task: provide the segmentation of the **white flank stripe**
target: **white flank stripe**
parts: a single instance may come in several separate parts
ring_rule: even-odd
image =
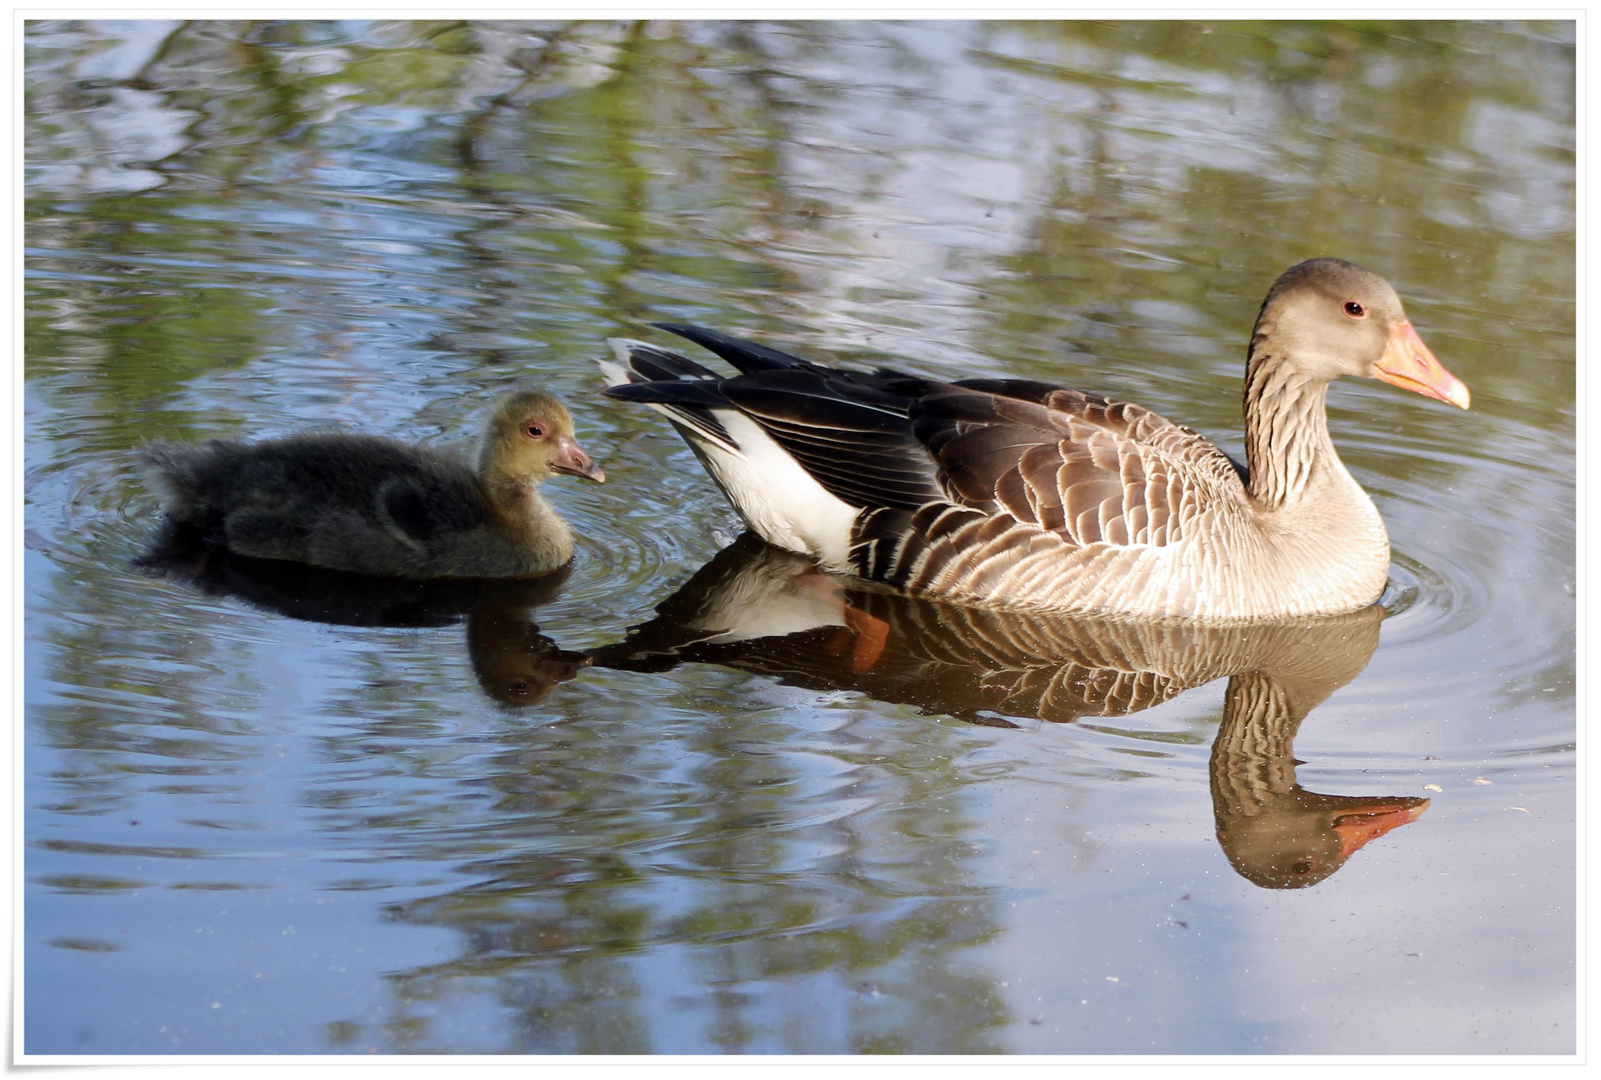
[[[750,417],[732,407],[711,410],[739,446],[731,447],[692,428],[663,405],[655,404],[650,406],[670,418],[750,528],[771,544],[812,557],[829,570],[849,572],[849,551],[852,525],[860,511],[832,495]],[[629,382],[629,350],[636,342],[619,338],[607,340],[620,362],[596,361],[612,386]]]
[[[732,409],[716,409],[714,414],[742,448],[738,452],[679,428],[692,438],[692,442],[711,474],[749,526],[770,543],[815,558],[827,569],[847,571],[851,529],[859,510],[833,496],[759,426],[745,414]]]

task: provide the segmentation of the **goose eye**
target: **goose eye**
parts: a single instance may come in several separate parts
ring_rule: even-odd
[[[1352,300],[1347,300],[1342,306],[1343,311],[1350,317],[1359,319],[1366,316],[1366,309],[1359,302]]]
[[[541,424],[531,422],[526,427],[526,432],[530,437],[537,438],[542,438],[546,433],[544,428]]]

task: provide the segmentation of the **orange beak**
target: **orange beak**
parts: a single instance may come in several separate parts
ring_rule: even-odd
[[[588,456],[571,437],[562,437],[557,442],[557,454],[550,463],[550,468],[554,471],[583,477],[602,484],[605,479],[605,474]]]
[[[1428,800],[1416,800],[1410,805],[1405,804],[1373,807],[1364,812],[1344,815],[1336,819],[1334,828],[1339,837],[1342,859],[1347,858],[1369,841],[1383,835],[1394,828],[1416,821],[1428,807]]]
[[[1471,400],[1467,387],[1443,367],[1424,343],[1410,322],[1402,320],[1392,327],[1385,352],[1373,366],[1372,377],[1409,390],[1467,409]]]

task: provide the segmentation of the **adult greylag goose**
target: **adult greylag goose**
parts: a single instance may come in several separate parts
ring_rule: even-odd
[[[825,367],[706,328],[658,323],[732,363],[742,374],[726,378],[668,349],[636,341],[612,341],[618,362],[602,361],[612,398],[649,404],[669,417],[752,530],[776,545],[811,557],[824,568],[950,598],[1059,610],[1233,620],[1345,612],[1373,603],[1384,589],[1389,561],[1388,537],[1375,506],[1341,464],[1327,432],[1326,385],[1338,376],[1370,376],[1466,409],[1470,393],[1425,347],[1387,281],[1346,261],[1324,258],[1293,266],[1275,281],[1259,313],[1248,351],[1244,398],[1246,464],[1240,468],[1202,436],[1138,406],[1034,381],[984,378],[941,382],[881,368],[868,374]]]
[[[446,452],[381,438],[342,434],[305,434],[256,443],[216,439],[198,446],[162,442],[141,448],[137,457],[147,483],[171,519],[201,529],[208,539],[240,554],[384,576],[495,578],[542,573],[567,564],[573,553],[572,531],[538,493],[537,486],[556,472],[604,482],[604,474],[576,443],[571,415],[558,399],[541,391],[521,390],[498,398],[487,420],[475,467]]]

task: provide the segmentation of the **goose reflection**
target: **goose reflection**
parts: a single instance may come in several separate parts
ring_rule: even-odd
[[[631,630],[623,641],[591,652],[595,664],[622,670],[662,671],[682,663],[711,663],[767,675],[788,684],[819,690],[845,689],[982,724],[1017,727],[1009,717],[1068,723],[1085,716],[1120,716],[1138,712],[1218,678],[1229,677],[1223,720],[1211,751],[1210,780],[1218,839],[1230,863],[1243,877],[1264,888],[1300,888],[1324,880],[1365,843],[1419,817],[1429,802],[1421,798],[1328,795],[1305,790],[1296,781],[1292,742],[1300,723],[1311,710],[1364,669],[1377,645],[1383,610],[1375,606],[1342,616],[1225,627],[978,608],[894,593],[868,583],[824,575],[807,560],[746,535],[718,555],[657,609],[658,618]]]
[[[183,582],[205,595],[239,598],[256,607],[300,620],[359,627],[430,628],[454,625],[465,619],[468,653],[481,689],[493,700],[513,709],[538,703],[558,684],[572,679],[590,662],[583,654],[564,651],[531,621],[532,610],[555,599],[570,573],[570,564],[538,576],[506,579],[406,579],[374,577],[297,563],[246,557],[206,542],[198,529],[169,522],[134,565],[149,574]]]

